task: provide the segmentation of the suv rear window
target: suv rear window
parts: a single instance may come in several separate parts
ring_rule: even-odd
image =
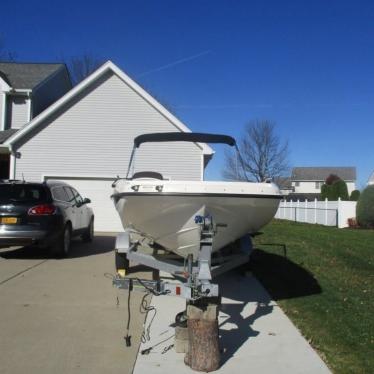
[[[56,200],[61,201],[67,202],[67,196],[63,187],[53,187],[51,190],[53,198]]]
[[[49,196],[48,195],[45,187],[39,185],[17,184],[0,184],[0,202],[4,204],[5,203],[9,203],[20,202],[18,203],[38,202],[47,200]]]

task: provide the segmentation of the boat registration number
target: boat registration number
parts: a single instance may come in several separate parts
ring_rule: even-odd
[[[18,220],[16,217],[0,217],[0,224],[17,224]]]

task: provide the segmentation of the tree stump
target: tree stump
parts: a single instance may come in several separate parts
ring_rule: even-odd
[[[188,345],[188,351],[185,356],[185,364],[189,366],[196,371],[210,372],[218,369],[220,362],[219,337],[218,334],[218,321],[217,317],[218,313],[218,305],[209,305],[204,307],[189,305],[187,308]]]
[[[176,326],[175,329],[174,347],[176,352],[179,353],[187,353],[188,351],[189,338],[188,335],[188,327]]]

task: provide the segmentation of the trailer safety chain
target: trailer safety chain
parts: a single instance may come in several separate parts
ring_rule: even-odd
[[[170,293],[170,290],[162,291],[164,292],[159,292],[151,288],[145,284],[142,280],[138,278],[134,278],[139,284],[145,288],[148,292],[147,294],[151,294],[155,296],[165,295]]]
[[[146,293],[143,297],[141,301],[140,308],[140,313],[145,314],[143,326],[143,331],[141,337],[141,341],[143,344],[150,340],[150,330],[154,319],[157,313],[157,309],[152,305],[148,305],[147,301],[147,297],[151,294],[150,293]],[[154,311],[154,313],[147,327],[146,326],[146,322],[148,315],[149,311]]]
[[[174,337],[174,334],[167,338],[157,343],[152,346],[142,350],[140,353],[143,355],[147,355],[148,354],[156,347],[169,340]],[[163,355],[165,353],[172,348],[173,344],[166,347],[164,348],[162,352]]]
[[[162,350],[161,354],[165,354],[166,353],[174,347],[174,344],[172,344],[166,347],[164,347],[163,352]]]
[[[165,295],[171,292],[169,290],[162,292],[158,292],[151,288],[146,285],[142,280],[138,278],[133,278],[135,279],[148,291],[143,297],[141,301],[140,308],[140,313],[144,314],[145,312],[145,318],[143,326],[143,331],[141,337],[141,341],[143,344],[150,340],[150,330],[155,317],[157,313],[157,309],[153,306],[152,305],[148,305],[147,301],[147,297],[151,294],[155,296]],[[146,326],[146,322],[148,315],[149,311],[154,311],[154,313],[147,327]],[[130,280],[130,282],[130,287],[132,284]]]

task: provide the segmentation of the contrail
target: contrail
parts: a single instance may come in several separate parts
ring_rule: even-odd
[[[237,104],[234,103],[230,104],[209,104],[193,105],[185,104],[177,105],[176,108],[187,109],[229,109],[246,108],[265,109],[274,107],[272,106],[274,105],[265,103],[263,104],[243,104],[239,103]]]
[[[144,72],[138,75],[138,77],[139,77],[163,70],[164,70],[177,65],[180,64],[196,59],[204,55],[211,53],[211,50],[207,50],[197,54],[187,57],[180,59],[170,63],[154,69]]]

